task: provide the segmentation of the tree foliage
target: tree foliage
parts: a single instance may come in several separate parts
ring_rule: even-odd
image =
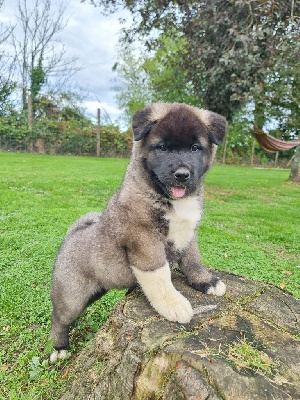
[[[84,111],[80,105],[82,100],[74,93],[59,93],[50,92],[45,95],[43,95],[36,99],[35,112],[35,117],[32,131],[28,131],[26,110],[18,111],[12,109],[4,116],[0,117],[0,148],[2,149],[27,151],[45,153],[86,155],[95,155],[96,151],[96,137],[97,127],[90,119],[86,117]],[[124,133],[120,133],[119,129],[115,126],[109,125],[101,125],[101,145],[102,155],[111,156],[128,156],[130,151],[132,139],[132,133],[128,131]]]
[[[124,30],[124,38],[128,41],[132,41],[139,37],[148,48],[152,49],[161,46],[160,33],[165,32],[176,32],[177,36],[185,39],[185,52],[184,57],[179,58],[179,66],[186,76],[186,81],[190,83],[197,98],[203,99],[205,107],[222,114],[230,120],[248,99],[249,93],[257,91],[265,81],[269,72],[274,66],[275,60],[283,59],[290,50],[296,56],[295,49],[288,48],[287,44],[294,38],[299,37],[299,4],[292,0],[208,0],[184,2],[180,0],[171,2],[164,0],[146,1],[132,0],[92,0],[94,4],[113,10],[119,7],[127,7],[133,15],[133,23],[130,29]]]
[[[124,111],[125,115],[125,122],[129,125],[134,112],[144,107],[148,103],[152,102],[153,99],[150,87],[149,78],[144,68],[144,57],[137,52],[135,50],[132,46],[125,46],[127,47],[118,49],[119,56],[117,61],[112,69],[117,72],[117,77],[114,81],[113,89],[116,91],[116,98],[119,105]]]
[[[173,35],[165,34],[161,35],[159,39],[160,45],[155,51],[148,52],[144,52],[137,48],[134,43],[119,46],[118,53],[118,60],[115,64],[113,69],[118,74],[113,87],[117,93],[116,96],[119,106],[124,109],[127,123],[129,123],[135,111],[144,107],[151,102],[183,102],[200,107],[203,103],[203,99],[199,99],[195,93],[193,85],[189,80],[187,74],[182,70],[180,61],[185,57],[185,39],[177,36],[175,31]]]

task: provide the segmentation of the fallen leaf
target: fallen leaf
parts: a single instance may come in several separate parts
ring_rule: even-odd
[[[281,289],[285,289],[286,285],[282,283],[279,285]]]
[[[70,371],[69,368],[68,368],[64,374],[63,374],[61,378],[62,380],[66,378],[68,375]]]
[[[5,363],[1,365],[1,370],[3,371],[7,371],[8,369],[8,367],[6,363]]]

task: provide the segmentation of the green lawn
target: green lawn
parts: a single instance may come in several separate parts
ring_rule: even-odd
[[[76,157],[63,157],[0,153],[0,253],[0,379],[1,383],[0,398],[9,399],[56,399],[68,378],[68,362],[49,367],[44,348],[50,328],[51,305],[49,297],[52,266],[58,249],[67,229],[76,218],[89,211],[103,209],[107,201],[121,183],[128,161],[123,159],[103,159]],[[274,283],[300,297],[299,279],[300,269],[300,186],[287,182],[289,171],[260,169],[219,165],[213,167],[206,180],[205,216],[199,232],[199,245],[204,264],[244,275],[250,278]],[[125,292],[112,291],[100,302],[95,303],[80,320],[79,325],[72,333],[72,349],[75,353],[90,340],[99,325],[104,321],[112,307]]]

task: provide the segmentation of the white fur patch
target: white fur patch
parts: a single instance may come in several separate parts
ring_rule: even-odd
[[[193,310],[189,301],[179,292],[174,287],[171,280],[171,272],[167,261],[164,266],[153,271],[142,271],[135,267],[132,268],[138,282],[153,308],[161,315],[170,321],[176,321],[180,323],[188,323],[191,319],[193,315]]]
[[[181,250],[185,249],[191,241],[193,237],[196,228],[201,218],[201,206],[200,201],[198,197],[186,197],[188,198],[183,198],[172,201],[173,208],[170,212],[166,213],[166,218],[169,222],[169,230],[167,239],[173,242],[176,249]]]
[[[219,280],[216,285],[217,286],[212,286],[208,289],[207,294],[213,294],[211,295],[221,296],[225,294],[226,290],[226,285],[220,280]]]
[[[71,357],[71,352],[67,351],[69,350],[62,350],[58,350],[60,351],[54,350],[50,356],[50,361],[51,363],[55,363],[59,360],[57,359],[67,359]]]

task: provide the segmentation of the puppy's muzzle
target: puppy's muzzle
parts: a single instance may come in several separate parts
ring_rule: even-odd
[[[174,176],[177,182],[179,183],[183,183],[189,180],[190,178],[190,173],[188,169],[184,167],[180,167],[182,168],[179,168],[175,171]]]

